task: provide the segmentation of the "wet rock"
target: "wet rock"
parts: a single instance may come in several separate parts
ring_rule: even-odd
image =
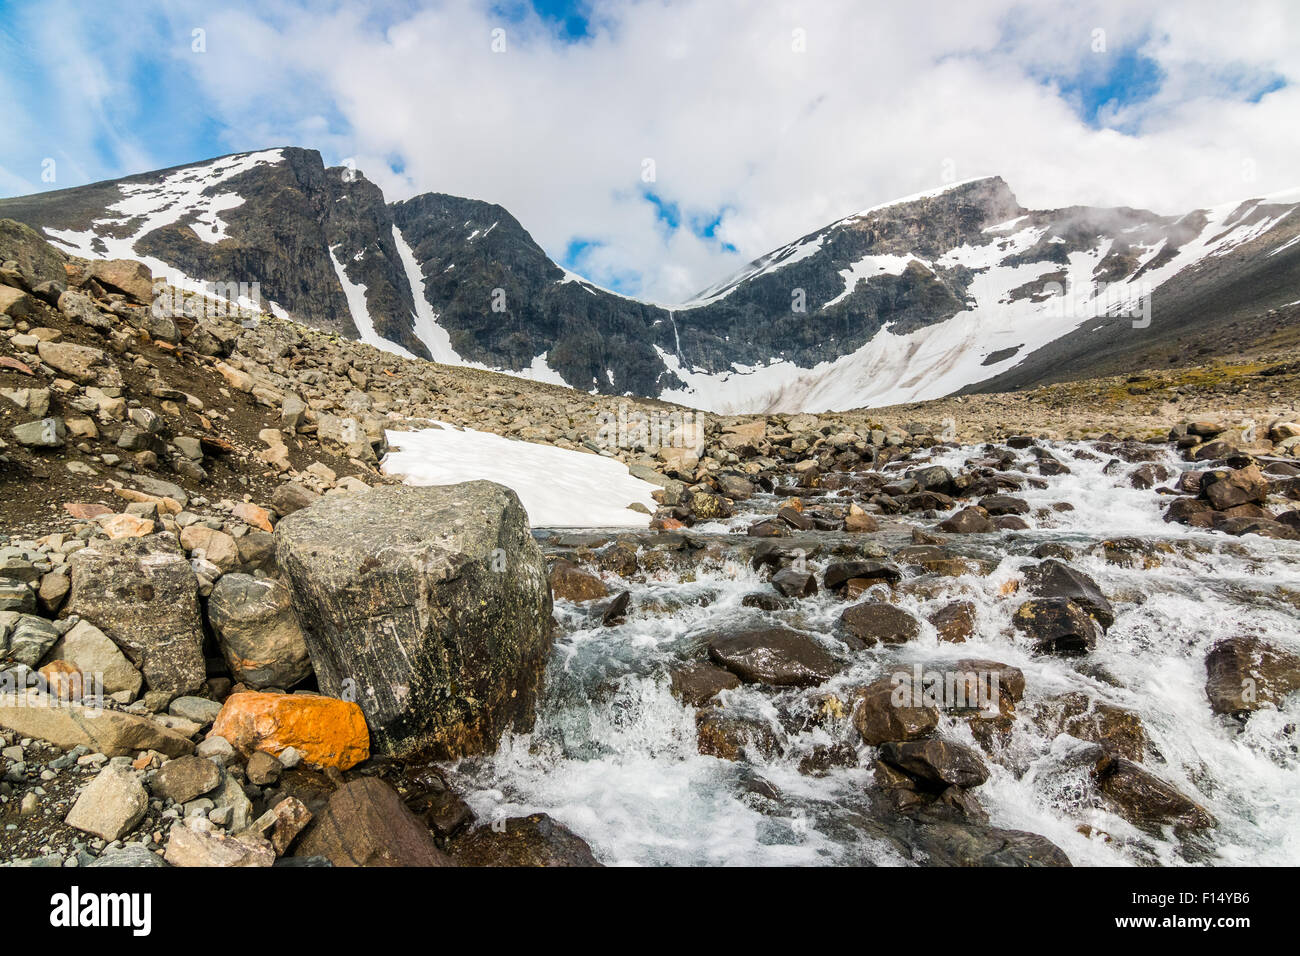
[[[1093,578],[1055,559],[1049,558],[1041,563],[1028,568],[1023,572],[1027,591],[1037,596],[1047,598],[1069,598],[1093,616],[1106,629],[1114,623],[1113,608]]]
[[[901,572],[895,565],[873,560],[833,562],[827,566],[823,579],[823,585],[827,590],[836,591],[840,590],[852,579],[862,579],[891,584],[900,580]]]
[[[1135,712],[1094,699],[1083,693],[1072,692],[1042,701],[1035,709],[1035,720],[1047,736],[1063,733],[1082,740],[1098,744],[1107,750],[1134,761],[1142,761],[1146,749],[1147,737],[1140,718]]]
[[[1215,472],[1208,473],[1202,477],[1201,492],[1215,509],[1221,511],[1247,503],[1260,503],[1266,500],[1269,489],[1269,481],[1254,464],[1244,468],[1225,473]]]
[[[1286,696],[1300,688],[1300,657],[1253,637],[1239,636],[1220,641],[1213,646],[1207,655],[1205,664],[1207,674],[1206,691],[1213,712],[1244,718],[1265,705],[1280,706]]]
[[[834,769],[856,767],[858,763],[858,756],[855,748],[847,744],[839,743],[831,745],[818,745],[808,754],[801,758],[799,765],[799,773],[816,777],[825,775]]]
[[[813,596],[818,590],[816,580],[813,574],[797,570],[793,568],[786,568],[774,574],[771,579],[771,583],[780,594],[789,598],[801,598]]]
[[[432,832],[403,803],[392,787],[377,778],[369,777],[355,780],[341,787],[334,793],[299,841],[294,855],[298,857],[324,856],[336,866],[448,866],[453,861],[436,846]]]
[[[839,671],[840,665],[816,638],[790,629],[776,627],[719,635],[708,642],[710,658],[716,663],[730,670],[746,682],[763,683],[781,686],[814,686],[822,683]]]
[[[764,592],[755,592],[743,596],[741,603],[743,607],[752,607],[767,611],[776,611],[791,607],[790,602],[776,595]]]
[[[670,671],[671,693],[685,704],[696,707],[701,707],[722,691],[740,687],[741,681],[736,675],[725,669],[704,663],[694,663]]]
[[[270,687],[291,688],[312,673],[306,641],[293,608],[291,592],[282,582],[271,578],[257,578],[244,574],[224,574],[214,587],[208,601],[208,617],[234,680],[255,689]]]
[[[369,758],[369,735],[361,709],[355,703],[317,695],[245,692],[229,695],[209,735],[222,738],[247,756],[261,749],[277,756],[290,748],[296,751],[307,765],[345,770]]]
[[[456,865],[477,867],[492,866],[523,867],[601,867],[587,842],[545,814],[534,814],[526,817],[510,818],[490,826],[481,827],[456,840],[451,848]]]
[[[939,641],[952,643],[963,643],[974,635],[976,623],[976,610],[972,601],[955,601],[945,605],[930,615],[929,621],[937,629]]]
[[[554,563],[548,579],[554,598],[582,602],[599,599],[608,596],[608,589],[602,581],[594,575],[581,570],[570,562],[560,559]]]
[[[907,741],[888,741],[880,746],[880,759],[924,784],[967,788],[978,786],[987,780],[989,772],[980,756],[970,747],[933,738]]]
[[[1167,467],[1156,463],[1147,463],[1139,466],[1129,473],[1129,483],[1131,487],[1142,490],[1149,489],[1171,477],[1172,473]]]
[[[1069,598],[1037,598],[1022,603],[1014,615],[1013,622],[1017,628],[1027,633],[1032,638],[1036,652],[1072,656],[1086,653],[1094,648],[1100,627],[1087,612]]]
[[[920,632],[920,625],[916,618],[906,611],[884,602],[866,601],[847,608],[840,616],[840,624],[845,630],[868,646],[873,646],[879,643],[890,644],[904,643],[917,637]]]
[[[624,622],[631,599],[631,592],[626,590],[619,593],[602,612],[601,621],[603,626],[615,626]]]
[[[1176,831],[1209,829],[1218,825],[1214,817],[1201,806],[1135,762],[1119,756],[1102,752],[1091,772],[1100,793],[1119,815],[1139,826],[1156,826],[1173,825]]]
[[[937,726],[939,715],[937,707],[924,705],[912,695],[910,685],[886,677],[869,685],[857,693],[858,700],[853,710],[853,722],[863,741],[871,746],[878,746],[888,741],[902,741],[918,739],[930,735]]]
[[[697,711],[696,717],[698,750],[701,754],[731,761],[743,761],[755,755],[770,759],[780,752],[779,740],[770,727],[763,721],[754,717],[737,713],[729,709],[711,707]]]
[[[135,771],[115,765],[105,767],[79,795],[65,821],[69,826],[108,841],[118,840],[133,830],[144,816],[148,808],[148,797]]]
[[[1007,495],[991,495],[980,498],[978,505],[986,511],[991,516],[1022,515],[1028,514],[1031,510],[1029,504],[1023,499]]]
[[[203,636],[198,604],[198,580],[172,535],[158,534],[139,538],[127,538],[96,544],[77,551],[70,557],[72,589],[66,609],[96,626],[125,652],[131,663],[140,669],[151,690],[178,696],[199,689],[206,675],[201,647]]]
[[[991,533],[998,530],[985,509],[978,506],[970,506],[960,510],[937,526],[937,530],[949,534]]]
[[[330,497],[283,519],[276,528],[278,561],[291,577],[295,606],[307,637],[316,675],[324,692],[341,697],[345,680],[353,681],[377,751],[396,755],[426,748],[447,757],[493,749],[507,727],[523,732],[532,726],[535,702],[550,651],[552,602],[542,553],[529,532],[526,514],[512,490],[490,482],[477,481],[441,487],[380,486],[360,496]]]

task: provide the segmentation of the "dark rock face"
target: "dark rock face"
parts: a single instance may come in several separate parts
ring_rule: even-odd
[[[731,671],[745,681],[783,686],[816,686],[837,673],[841,666],[814,637],[780,627],[722,635],[709,642],[709,653],[714,662]]]
[[[199,611],[198,578],[175,538],[169,534],[156,534],[145,537],[119,539],[77,551],[71,558],[71,592],[66,609],[95,625],[117,644],[143,674],[150,690],[178,696],[198,690],[207,675],[202,652],[203,630]]]
[[[1092,772],[1099,791],[1110,805],[1123,817],[1138,825],[1155,826],[1171,824],[1180,830],[1196,830],[1212,828],[1217,825],[1214,817],[1199,805],[1170,785],[1131,760],[1105,752],[1099,758]]]
[[[429,828],[404,806],[398,794],[387,784],[377,778],[362,778],[340,787],[317,815],[297,845],[295,857],[326,857],[336,866],[453,866],[453,861],[439,849]]]
[[[437,487],[384,486],[356,498],[327,498],[282,520],[276,530],[278,561],[290,576],[295,603],[322,690],[333,696],[353,696],[365,714],[375,751],[398,755],[426,749],[445,758],[491,750],[508,726],[523,732],[532,727],[534,706],[551,643],[551,601],[544,560],[528,529],[526,514],[513,491],[489,481]]]
[[[859,702],[853,712],[853,721],[864,742],[875,747],[889,741],[903,741],[921,738],[933,732],[938,723],[939,713],[935,707],[920,705],[918,701],[896,694],[899,689],[891,678],[886,678],[867,686],[859,692]]]
[[[605,393],[653,395],[681,384],[666,368],[652,346],[658,339],[671,338],[669,314],[660,308],[627,299],[580,281],[563,282],[565,275],[510,213],[500,206],[432,192],[390,206],[392,217],[413,251],[423,277],[426,298],[439,315],[439,324],[449,332],[452,347],[465,359],[511,370],[528,368],[536,356],[546,352],[548,363],[573,387]]]
[[[534,814],[526,817],[506,819],[497,827],[487,826],[479,827],[457,840],[452,848],[453,862],[462,866],[557,867],[601,867],[587,842],[545,814]]]

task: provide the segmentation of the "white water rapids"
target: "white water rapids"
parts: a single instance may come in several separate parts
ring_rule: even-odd
[[[1217,639],[1252,634],[1292,652],[1300,651],[1300,542],[1234,538],[1163,522],[1159,496],[1127,487],[1127,467],[1112,476],[1065,445],[1053,449],[1073,474],[1047,478],[1048,488],[1017,491],[1035,509],[1066,501],[1074,506],[1029,530],[953,542],[1006,554],[992,575],[942,578],[930,592],[899,593],[892,599],[922,620],[922,636],[906,645],[855,652],[852,665],[818,690],[830,692],[868,683],[906,663],[975,657],[1006,662],[1024,670],[1025,696],[1007,751],[987,760],[991,778],[974,792],[996,827],[1041,833],[1062,848],[1075,865],[1300,864],[1300,759],[1297,755],[1298,693],[1279,710],[1260,710],[1242,728],[1212,713],[1205,694],[1205,654]],[[725,627],[783,624],[829,636],[846,602],[824,592],[775,613],[741,606],[743,595],[771,587],[741,559],[702,564],[689,581],[672,572],[648,573],[644,584],[602,573],[613,594],[630,587],[633,602],[625,624],[604,628],[588,607],[557,600],[556,613],[562,624],[534,732],[506,737],[495,757],[462,761],[457,773],[480,820],[544,811],[585,839],[605,864],[901,864],[910,862],[863,827],[873,748],[858,743],[860,766],[813,777],[799,773],[799,757],[833,741],[824,728],[793,733],[779,711],[810,692],[746,686],[722,693],[726,707],[765,718],[786,747],[784,757],[737,764],[697,753],[694,711],[669,693],[668,669],[699,650],[702,636]],[[1162,837],[1140,830],[1087,797],[1085,781],[1062,761],[1074,738],[1048,739],[1025,714],[1035,701],[1073,691],[1137,712],[1150,739],[1143,765],[1212,812],[1219,822],[1201,856],[1189,855],[1169,830]],[[1009,622],[1024,594],[1002,593],[1037,542],[1057,541],[1079,550],[1069,564],[1094,577],[1115,607],[1116,622],[1084,659],[1036,655]],[[955,598],[977,606],[977,632],[967,644],[941,643],[924,617]],[[1154,568],[1109,563],[1089,545],[1118,536],[1173,544]],[[974,745],[966,723],[943,718],[939,734]],[[752,514],[693,530],[743,534]],[[968,447],[932,459],[955,470],[976,452]],[[780,793],[775,800],[753,793],[769,786]],[[826,557],[809,562],[820,578]],[[857,742],[851,725],[843,741]]]

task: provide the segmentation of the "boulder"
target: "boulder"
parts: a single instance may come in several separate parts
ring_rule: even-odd
[[[1033,641],[1037,652],[1070,656],[1083,654],[1093,649],[1099,632],[1099,626],[1093,618],[1070,598],[1032,598],[1021,604],[1012,619],[1015,626],[1029,635]]]
[[[378,752],[398,755],[424,749],[447,758],[493,749],[507,727],[522,732],[532,728],[535,702],[552,644],[552,605],[544,558],[529,532],[527,516],[513,491],[489,481],[437,487],[381,486],[359,496],[326,498],[281,520],[276,530],[278,562],[291,578],[294,599],[321,689],[334,696],[353,686]]]
[[[782,686],[814,686],[822,683],[839,671],[841,666],[816,638],[786,628],[774,627],[718,635],[708,642],[710,658],[717,664],[730,670],[744,681]]]
[[[984,508],[977,506],[970,506],[960,510],[939,524],[936,530],[946,533],[953,534],[988,533],[998,530],[988,513]]]
[[[881,760],[923,783],[942,787],[953,786],[964,788],[978,786],[987,780],[990,771],[975,751],[963,745],[934,738],[920,740],[884,742],[880,750]]]
[[[1269,482],[1256,465],[1224,473],[1216,473],[1202,478],[1201,492],[1214,508],[1221,511],[1247,503],[1261,503],[1266,500],[1269,489]],[[1209,477],[1215,477],[1219,479],[1208,482]]]
[[[1240,636],[1219,641],[1208,652],[1205,663],[1207,675],[1206,692],[1214,712],[1243,718],[1264,705],[1279,706],[1286,696],[1300,688],[1300,657],[1253,637]]]
[[[213,831],[195,829],[189,825],[178,825],[171,827],[164,859],[168,864],[178,867],[213,867],[222,868],[269,867],[274,864],[275,854],[270,845],[263,841],[239,838]]]
[[[201,647],[203,635],[198,603],[198,578],[173,536],[166,533],[99,543],[75,552],[70,559],[72,588],[66,611],[94,624],[113,641],[141,671],[151,690],[178,696],[199,689],[207,675]]]
[[[102,769],[96,777],[81,792],[65,820],[69,826],[111,842],[120,839],[136,827],[148,809],[148,796],[140,783],[138,774],[129,768],[110,764]]]
[[[89,275],[108,288],[123,293],[139,304],[151,304],[153,297],[153,278],[150,268],[143,263],[132,260],[115,259],[113,260],[91,260],[87,270]]]
[[[754,755],[769,759],[780,753],[780,742],[769,724],[761,718],[737,712],[729,708],[708,707],[697,711],[696,718],[698,753],[731,761],[744,761]]]
[[[450,850],[455,863],[462,866],[549,867],[601,867],[587,842],[543,813],[517,818],[510,818],[490,826],[479,827],[455,841]]]
[[[729,671],[711,664],[701,663],[687,664],[670,672],[670,688],[674,696],[685,704],[696,707],[701,707],[722,691],[736,688],[741,685],[740,679]]]
[[[848,607],[840,616],[841,626],[849,633],[869,647],[879,643],[890,644],[901,644],[916,638],[920,632],[920,623],[908,612],[885,602],[867,601]]]
[[[277,514],[283,517],[309,506],[319,499],[319,495],[302,485],[295,482],[287,482],[278,486],[271,496],[270,504]]]
[[[23,286],[30,292],[47,283],[51,283],[60,288],[65,286],[67,277],[63,257],[39,233],[28,226],[11,219],[0,219],[0,262],[15,261]]]
[[[904,688],[892,678],[885,678],[869,685],[858,692],[858,702],[853,711],[853,722],[864,742],[875,747],[889,741],[904,741],[922,738],[932,733],[937,726],[939,713],[936,707],[925,705],[910,693],[910,684]]]
[[[1037,596],[1049,598],[1069,598],[1098,620],[1104,629],[1114,624],[1114,613],[1113,608],[1093,578],[1072,568],[1058,560],[1049,558],[1041,563],[1027,568],[1024,575],[1027,590]]]
[[[554,598],[582,602],[603,598],[608,595],[608,589],[601,579],[591,573],[581,570],[569,561],[561,559],[556,561],[549,575],[549,583]]]
[[[94,347],[78,345],[68,342],[42,341],[37,348],[42,361],[63,375],[83,384],[94,380],[97,367],[106,364],[107,359],[103,350]]]
[[[154,750],[172,758],[193,752],[194,744],[188,738],[166,728],[152,720],[123,712],[93,708],[74,703],[60,703],[34,689],[21,695],[0,694],[0,726],[31,737],[48,741],[66,750],[81,745],[108,756],[134,756],[142,751]]]
[[[221,770],[214,762],[204,757],[189,755],[166,762],[154,775],[149,784],[150,791],[158,798],[171,800],[177,803],[184,804],[212,791],[220,785],[222,778]]]
[[[103,632],[88,621],[81,620],[55,643],[49,652],[52,658],[66,660],[86,675],[97,675],[102,682],[103,693],[110,695],[125,692],[133,698],[138,695],[144,678],[122,652]]]
[[[247,757],[260,749],[276,756],[291,748],[298,752],[305,763],[318,767],[333,767],[343,771],[369,758],[369,736],[361,708],[355,703],[318,695],[241,692],[228,696],[208,736],[223,738]]]
[[[1092,770],[1099,792],[1118,814],[1136,825],[1154,827],[1173,825],[1176,831],[1209,829],[1218,825],[1214,817],[1197,803],[1135,762],[1107,752],[1102,752]]]
[[[305,638],[292,605],[292,595],[287,586],[274,578],[257,578],[244,574],[226,574],[216,583],[208,600],[208,617],[234,680],[255,689],[270,687],[291,688],[311,674],[311,663]]]
[[[961,600],[948,603],[931,614],[928,619],[936,629],[940,641],[952,643],[963,643],[974,635],[976,624],[976,608],[973,602]]]
[[[433,833],[403,803],[393,788],[376,777],[355,780],[341,787],[334,793],[299,841],[295,853],[297,857],[324,856],[336,866],[449,866],[454,862],[435,845]]]
[[[891,584],[895,583],[902,577],[899,568],[892,564],[871,560],[858,560],[854,561],[832,562],[827,566],[823,579],[823,585],[827,590],[838,591],[845,587],[850,580],[856,579]]]

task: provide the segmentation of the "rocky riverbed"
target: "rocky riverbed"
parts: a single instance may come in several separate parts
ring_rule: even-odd
[[[975,397],[892,410],[700,420],[661,403],[624,401],[398,358],[264,316],[154,315],[139,264],[69,260],[18,228],[0,234],[0,863],[63,866],[771,864],[1279,864],[1300,861],[1296,720],[1300,685],[1300,435],[1287,363],[1257,363],[1237,380],[1094,382],[1094,395],[1151,401],[1127,417],[1110,405],[1083,414],[1077,384],[1026,396]],[[657,490],[628,513],[647,529],[531,527],[518,495],[496,483],[404,488],[382,465],[390,435],[438,420],[623,463]]]

